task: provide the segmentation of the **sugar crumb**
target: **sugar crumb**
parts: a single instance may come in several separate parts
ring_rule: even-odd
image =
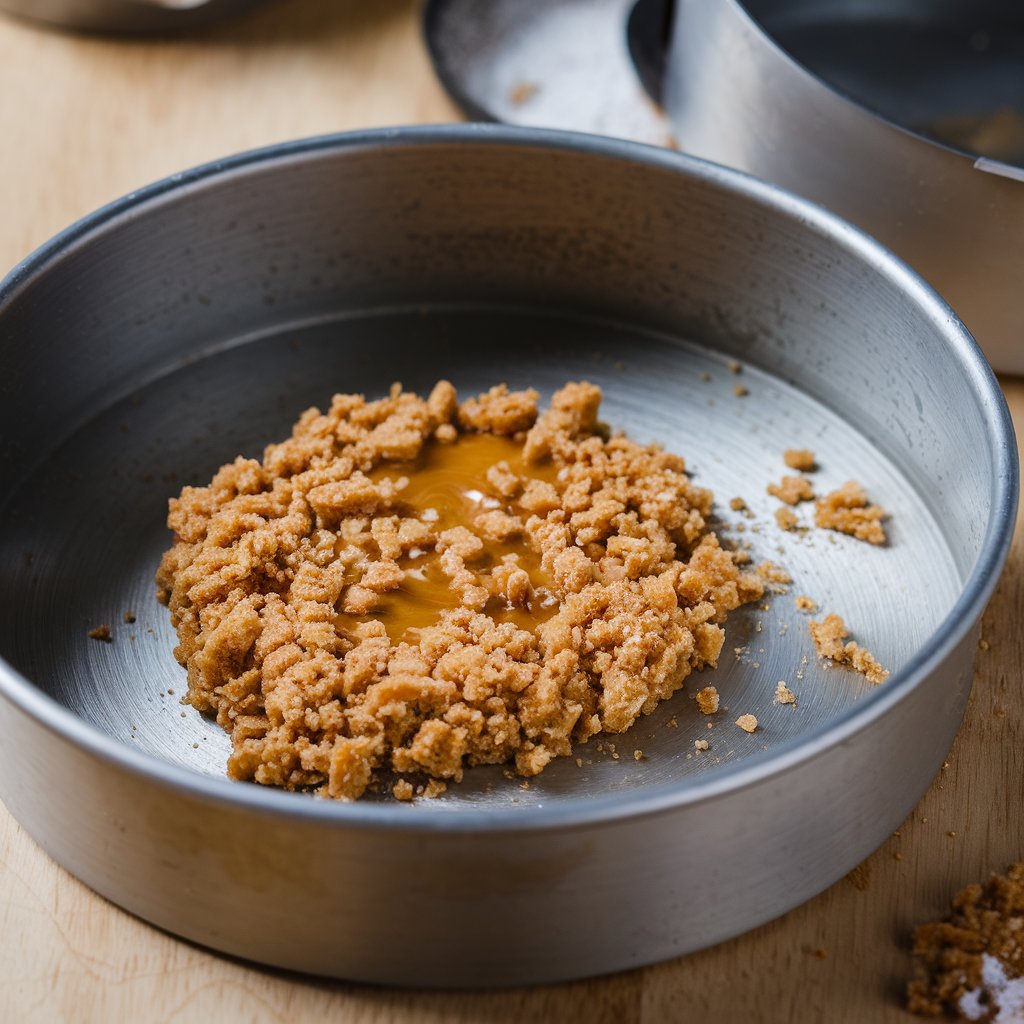
[[[787,467],[802,472],[809,472],[816,470],[816,457],[814,451],[807,449],[787,449],[784,453],[784,461]]]
[[[734,723],[747,733],[754,733],[758,728],[758,720],[753,714],[743,714]]]
[[[809,630],[820,657],[827,659],[834,664],[847,665],[862,675],[870,682],[877,685],[885,681],[890,674],[867,649],[852,641],[845,642],[849,631],[841,616],[834,614],[828,614],[821,622],[809,621]]]
[[[775,695],[775,702],[781,705],[789,705],[796,706],[797,702],[795,694],[790,690],[785,681],[780,681],[776,684]]]
[[[790,508],[784,506],[777,509],[774,514],[775,520],[779,528],[785,531],[792,531],[796,529],[799,524],[799,519]]]
[[[815,493],[811,483],[806,477],[788,475],[782,477],[779,483],[770,483],[766,489],[768,494],[782,501],[788,505],[795,505],[802,502],[814,500]]]
[[[882,523],[889,515],[880,505],[869,503],[863,487],[855,481],[848,481],[839,488],[818,499],[815,508],[815,522],[818,527],[842,533],[875,545],[884,545],[887,539]]]
[[[709,715],[716,713],[719,709],[720,705],[720,698],[717,689],[713,686],[708,686],[703,688],[696,693],[695,698],[698,708],[702,714]]]

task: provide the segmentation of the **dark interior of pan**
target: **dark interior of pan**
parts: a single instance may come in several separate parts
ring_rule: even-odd
[[[746,0],[742,4],[784,51],[837,90],[893,122],[958,149],[1011,163],[1024,164],[1024,7],[1010,0]]]

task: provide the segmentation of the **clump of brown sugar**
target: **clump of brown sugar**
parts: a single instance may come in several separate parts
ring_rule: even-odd
[[[784,453],[784,463],[790,468],[802,472],[810,472],[816,470],[816,455],[812,450],[806,449],[787,449]]]
[[[843,619],[838,614],[829,614],[821,622],[809,621],[810,633],[820,656],[838,664],[848,665],[868,679],[872,684],[880,684],[888,678],[889,674],[870,652],[853,641],[845,642],[849,632]]]
[[[743,714],[734,723],[747,733],[754,733],[758,727],[758,722],[756,717],[751,714]]]
[[[887,542],[882,523],[887,516],[886,511],[878,505],[870,504],[861,485],[853,481],[848,481],[839,488],[825,495],[816,502],[815,519],[817,527],[837,531],[879,546]]]
[[[229,776],[353,800],[390,772],[396,799],[435,795],[471,765],[513,763],[520,776],[531,776],[597,732],[620,733],[678,689],[690,673],[717,663],[727,613],[764,593],[760,578],[741,569],[706,526],[713,495],[690,482],[681,457],[608,433],[597,421],[601,390],[587,383],[567,384],[539,414],[537,393],[499,387],[460,403],[451,384],[441,381],[425,400],[396,387],[381,401],[336,394],[326,412],[311,408],[301,416],[290,439],[266,447],[262,460],[237,458],[203,487],[187,487],[169,505],[174,542],[156,576],[180,642],[175,654],[188,673],[188,703],[215,718],[232,737]]]
[[[109,643],[113,642],[112,630],[109,624],[102,624],[87,631],[87,636],[91,639]]]
[[[754,571],[764,582],[769,590],[775,593],[784,593],[788,585],[793,582],[792,577],[785,569],[770,561],[766,561],[756,566]]]
[[[954,898],[951,913],[944,921],[922,925],[915,930],[913,948],[915,976],[906,989],[908,1010],[922,1015],[955,1017],[963,1020],[1009,1022],[1024,1020],[1024,862],[1012,865],[1005,876],[993,875],[985,885],[971,884]]]
[[[795,606],[797,610],[809,613],[813,613],[817,611],[817,604],[809,597],[805,595],[798,595],[795,599]]]
[[[708,686],[703,688],[696,693],[695,698],[698,708],[702,714],[709,715],[716,713],[719,709],[720,703],[720,697],[717,689],[713,686]]]
[[[784,680],[777,681],[774,698],[775,702],[781,705],[787,705],[796,706],[797,702],[796,696],[788,686]]]
[[[788,507],[784,506],[777,509],[774,514],[776,522],[780,529],[787,531],[795,530],[799,524],[799,519],[795,513]]]
[[[779,499],[789,505],[795,505],[801,502],[813,500],[815,496],[812,484],[806,477],[788,475],[783,477],[778,484],[770,483],[766,489],[768,494]]]

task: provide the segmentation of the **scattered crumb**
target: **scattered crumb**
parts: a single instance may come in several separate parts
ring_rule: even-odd
[[[539,86],[535,83],[522,81],[518,83],[510,90],[509,97],[509,101],[516,106],[521,106],[525,104],[539,92]]]
[[[804,945],[801,950],[807,955],[819,960],[825,960],[827,957],[827,951],[821,947],[815,948],[808,945]]]
[[[784,460],[787,467],[802,472],[809,472],[816,470],[816,457],[814,451],[807,449],[787,449],[784,453]]]
[[[799,520],[795,513],[788,507],[784,506],[777,509],[774,514],[776,522],[780,529],[787,531],[795,530],[799,524]]]
[[[835,614],[829,614],[822,622],[809,621],[809,629],[819,655],[835,663],[848,665],[866,677],[868,681],[876,685],[885,681],[889,674],[868,650],[852,641],[844,643],[848,634],[848,630],[842,618]]]
[[[710,746],[709,741],[702,739],[698,739],[694,741],[694,746],[696,750],[701,751],[707,751]]]
[[[701,382],[710,382],[712,379],[712,375],[708,372],[704,371],[699,375]]]
[[[576,757],[575,761],[577,768],[583,768],[584,763],[581,757]]]
[[[728,370],[733,374],[737,374],[741,373],[743,368],[741,363],[738,360],[732,359],[728,361],[727,366]]]
[[[134,612],[130,610],[126,610],[123,614],[123,619],[124,623],[129,624],[136,622],[136,616]]]
[[[404,779],[397,780],[392,788],[392,794],[397,800],[404,801],[412,801],[414,793],[413,787],[409,781]]]
[[[91,639],[101,641],[108,643],[112,643],[113,639],[111,628],[108,624],[102,624],[88,631],[87,636]]]
[[[716,713],[719,709],[720,703],[720,699],[717,689],[713,686],[707,686],[698,691],[695,696],[696,703],[701,713],[708,715]]]
[[[881,506],[869,504],[862,486],[853,481],[848,481],[839,488],[818,499],[815,510],[815,523],[820,528],[833,530],[876,545],[884,545],[887,539],[881,522],[888,517],[886,512]]]
[[[751,714],[743,714],[734,723],[747,733],[754,733],[758,727],[758,722],[756,717]]]
[[[797,610],[814,614],[817,610],[817,605],[812,599],[805,595],[798,595],[795,599],[795,606]]]
[[[790,690],[785,682],[780,680],[776,685],[775,694],[775,702],[781,705],[789,705],[796,706],[797,702],[795,694]]]
[[[736,397],[744,397],[749,395],[749,390],[746,386],[742,385],[736,385],[733,390]]]
[[[951,838],[955,838],[957,835],[956,831],[951,830],[946,833],[947,837]]]
[[[765,583],[770,591],[774,593],[783,593],[786,586],[792,583],[792,576],[784,569],[770,561],[765,561],[756,567],[754,571]],[[764,610],[768,610],[768,604],[762,606]]]
[[[734,511],[745,511],[748,507],[746,501],[741,497],[738,496],[731,499],[729,503],[730,508]]]
[[[675,715],[668,720],[667,725],[668,727],[673,729],[678,728],[678,722]]]
[[[980,651],[988,651],[990,648],[989,642],[983,638],[980,638],[978,644]]]
[[[790,505],[795,505],[801,502],[813,500],[815,496],[812,484],[806,477],[788,475],[783,477],[778,484],[769,484],[766,489],[768,494]]]
[[[985,885],[972,884],[961,891],[952,902],[952,913],[943,921],[921,925],[915,930],[913,943],[914,977],[907,987],[907,1006],[910,1011],[927,1016],[952,1016],[972,1021],[989,1021],[1004,1024],[1024,1022],[1024,862],[1012,865],[1005,876],[993,875]]]
[[[634,760],[638,762],[647,760],[646,756],[641,749],[637,749],[633,751],[633,756]]]
[[[853,869],[847,874],[846,879],[859,891],[864,891],[869,888],[872,871],[870,864],[864,862]]]

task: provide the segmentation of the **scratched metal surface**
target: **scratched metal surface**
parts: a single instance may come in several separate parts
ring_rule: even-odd
[[[84,425],[21,486],[0,521],[5,554],[20,561],[0,632],[5,657],[67,707],[123,743],[193,771],[222,775],[230,742],[220,728],[181,701],[186,676],[171,654],[175,641],[166,610],[155,601],[154,571],[170,539],[164,523],[167,498],[186,484],[205,484],[220,464],[286,436],[299,412],[341,390],[381,395],[394,378],[420,390],[446,375],[466,394],[501,381],[541,389],[545,397],[566,380],[587,378],[604,388],[603,418],[641,441],[656,441],[685,456],[695,481],[714,490],[723,535],[787,569],[794,581],[787,591],[731,615],[719,668],[693,676],[681,692],[613,741],[616,759],[601,736],[578,748],[582,768],[572,759],[557,760],[525,789],[495,768],[473,769],[441,799],[444,805],[541,804],[692,779],[738,762],[755,760],[827,723],[874,690],[860,675],[819,662],[793,596],[808,594],[826,611],[837,611],[886,666],[896,671],[927,642],[958,594],[961,581],[941,530],[914,485],[851,423],[799,389],[749,364],[734,376],[721,353],[674,338],[609,324],[497,310],[439,310],[429,314],[384,314],[289,330],[210,353],[135,391]],[[775,524],[773,512],[782,505],[764,489],[786,471],[781,452],[791,446],[814,448],[821,468],[812,478],[821,492],[854,478],[891,512],[889,546],[879,548],[821,530],[785,534]],[[719,688],[724,709],[710,719],[698,714],[691,695],[707,683]],[[774,704],[772,693],[781,679],[798,695],[796,708]],[[755,713],[760,729],[749,736],[732,723],[742,713]],[[87,638],[89,628],[111,623],[113,644]],[[746,499],[753,517],[728,509],[734,495]],[[810,504],[797,510],[803,524],[813,521]],[[710,751],[695,754],[696,739],[709,740]]]

